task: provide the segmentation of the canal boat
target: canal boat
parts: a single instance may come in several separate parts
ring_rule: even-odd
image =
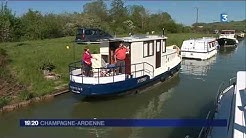
[[[102,42],[100,46],[100,53],[92,55],[98,59],[96,60],[92,60],[93,67],[91,76],[84,76],[83,71],[83,66],[80,65],[81,61],[76,62],[69,64],[69,73],[70,78],[69,87],[70,91],[76,94],[87,97],[96,97],[105,96],[126,94],[130,92],[137,92],[144,88],[160,81],[164,81],[178,72],[181,66],[181,57],[179,54],[179,50],[177,46],[166,47],[166,43],[167,37],[155,35],[134,35],[134,36],[115,38]],[[114,51],[118,48],[120,43],[124,43],[129,49],[129,51],[126,56],[125,63],[125,73],[117,73],[118,67],[109,65],[115,65],[114,58]]]
[[[237,33],[236,38],[239,42],[240,41],[244,40],[246,37],[245,33],[243,32],[242,32],[238,34]]]
[[[213,114],[213,119],[226,119],[227,121],[227,126],[225,127],[213,127],[206,130],[204,127],[200,133],[199,137],[202,137],[202,134],[206,134],[206,137],[209,138],[245,138],[246,134],[246,103],[246,71],[239,71],[238,70],[236,78],[231,78],[229,82],[229,86],[224,89],[221,90],[222,87],[224,83],[221,84],[218,90],[218,94],[216,98],[215,106],[216,108],[214,116]],[[206,116],[209,118],[209,115]]]
[[[216,54],[217,52],[217,47],[219,46],[217,41],[216,38],[208,37],[202,37],[204,38],[192,39],[183,41],[181,49],[181,56],[184,58],[196,59],[205,60],[210,58]]]
[[[222,30],[218,39],[217,40],[221,48],[222,47],[226,47],[224,48],[229,47],[236,47],[239,42],[238,41],[236,38],[235,30]]]

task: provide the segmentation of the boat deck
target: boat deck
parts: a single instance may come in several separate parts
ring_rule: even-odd
[[[246,111],[246,73],[245,71],[241,71],[237,73],[237,83],[235,91],[236,93],[235,111],[234,129],[234,138],[246,138],[246,113],[245,115]]]
[[[214,118],[217,119],[227,119],[227,127],[214,127],[208,137],[215,138],[219,138],[223,137],[227,138],[246,138],[246,117],[245,112],[246,108],[246,71],[238,71],[237,76],[236,85],[234,86],[232,85],[223,91],[222,95],[220,95],[220,99],[218,108],[218,112],[215,114]]]
[[[168,71],[176,66],[180,63],[181,59],[181,57],[177,56],[177,50],[172,48],[173,47],[167,47],[166,52],[161,58],[162,58],[162,62],[166,63],[165,64],[164,66],[158,68],[154,68],[154,66],[146,62],[137,63],[131,65],[131,72],[127,74],[116,74],[116,70],[115,72],[116,67],[112,68],[107,68],[101,67],[97,68],[93,68],[93,75],[89,77],[84,76],[82,72],[81,67],[75,67],[70,70],[70,81],[83,84],[94,84],[92,85],[101,84],[105,84],[110,83],[123,81],[127,79],[136,78],[147,75],[151,79],[163,73]]]
[[[103,84],[115,82],[123,81],[129,77],[125,74],[115,75],[100,77],[95,76],[91,77],[82,76],[81,74],[81,70],[79,69],[73,71],[73,75],[71,75],[70,80],[74,81],[72,82],[87,84]],[[76,74],[78,75],[75,75]]]

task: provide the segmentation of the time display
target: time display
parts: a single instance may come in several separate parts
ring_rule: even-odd
[[[25,120],[24,123],[25,126],[38,126],[39,125],[39,121],[35,120]]]

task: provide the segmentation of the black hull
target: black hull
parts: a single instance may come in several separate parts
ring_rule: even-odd
[[[236,40],[232,39],[224,38],[219,38],[218,40],[217,38],[218,44],[219,42],[220,47],[236,47],[237,43],[236,44]]]

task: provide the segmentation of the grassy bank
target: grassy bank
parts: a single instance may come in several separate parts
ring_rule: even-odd
[[[51,39],[34,41],[30,41],[9,43],[1,43],[0,48],[1,48],[7,51],[8,59],[11,59],[5,69],[1,69],[1,72],[4,76],[11,75],[19,83],[26,87],[26,88],[15,93],[15,97],[17,101],[27,100],[33,97],[40,96],[50,93],[55,90],[63,86],[67,85],[69,79],[68,72],[68,64],[76,60],[76,61],[81,59],[81,55],[85,46],[86,45],[78,45],[73,43],[74,37],[64,37],[66,38]],[[48,64],[56,66],[53,72],[60,75],[60,78],[56,80],[49,80],[45,79],[41,68]],[[91,52],[98,52],[99,48],[95,45],[90,45]],[[0,89],[0,93],[3,93],[3,91]],[[9,73],[3,73],[3,71]],[[66,48],[69,46],[69,49]]]
[[[15,81],[25,87],[18,92],[16,92],[14,97],[18,101],[27,100],[33,97],[40,96],[53,92],[54,90],[67,85],[69,80],[68,69],[68,64],[74,61],[80,61],[83,50],[85,46],[89,46],[92,53],[97,53],[99,50],[99,46],[94,44],[95,45],[79,45],[73,43],[74,37],[64,37],[66,38],[49,39],[45,40],[29,41],[22,42],[4,43],[0,43],[0,48],[5,49],[8,56],[9,62],[5,69],[7,69],[9,73],[6,73],[5,75],[10,74]],[[212,35],[196,34],[168,34],[168,45],[177,44],[175,45],[181,46],[183,40],[191,38],[206,36],[210,36]],[[41,68],[48,64],[56,66],[53,72],[61,76],[56,80],[49,80],[45,79]],[[0,74],[4,75],[5,74],[1,73]],[[66,47],[69,46],[69,49]]]

